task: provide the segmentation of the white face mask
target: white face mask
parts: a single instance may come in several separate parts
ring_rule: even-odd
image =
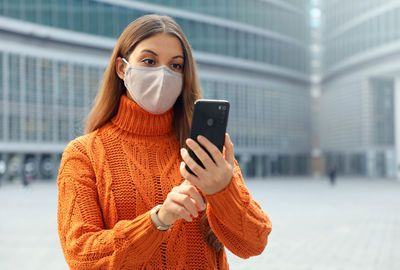
[[[153,114],[161,114],[169,110],[174,105],[182,90],[183,78],[182,74],[171,70],[170,68],[164,65],[157,67],[147,67],[130,65],[126,59],[122,58],[123,61],[128,65],[125,72],[124,83],[131,96],[137,104],[145,110]]]

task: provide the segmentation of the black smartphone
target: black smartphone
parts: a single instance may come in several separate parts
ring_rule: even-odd
[[[199,99],[195,101],[193,115],[191,125],[190,138],[197,142],[197,136],[201,135],[205,137],[216,146],[222,153],[227,125],[230,105],[228,101],[224,100],[203,99]],[[190,148],[188,148],[189,155],[202,167],[205,168],[202,163]],[[186,164],[186,170],[192,174],[195,175],[190,169]],[[206,152],[213,159],[210,153],[199,143],[199,144]]]

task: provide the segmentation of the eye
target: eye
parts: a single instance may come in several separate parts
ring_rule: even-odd
[[[142,62],[149,65],[154,65],[155,61],[153,59],[147,58],[145,59],[144,59],[140,62]]]
[[[176,70],[182,70],[182,65],[177,63],[173,63],[175,64],[171,64],[171,67]]]

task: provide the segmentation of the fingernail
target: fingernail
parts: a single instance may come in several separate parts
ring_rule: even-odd
[[[189,138],[186,142],[188,146],[192,146],[193,144],[192,140],[190,139]]]
[[[196,138],[200,141],[202,141],[204,137],[201,135],[200,135]]]
[[[183,149],[182,147],[180,150],[181,155],[183,155],[185,151],[184,147]]]

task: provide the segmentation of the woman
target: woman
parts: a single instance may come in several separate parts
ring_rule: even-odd
[[[65,258],[71,269],[229,269],[224,246],[240,257],[245,258],[259,254],[264,250],[272,225],[267,216],[249,194],[234,156],[233,145],[227,134],[223,154],[205,138],[199,138],[199,142],[212,153],[215,164],[195,141],[188,139],[194,101],[201,97],[195,65],[190,46],[180,27],[169,16],[145,15],[129,24],[119,38],[104,76],[102,86],[87,121],[86,134],[70,142],[63,154],[58,179],[58,231]],[[185,144],[193,150],[206,166],[202,169],[188,155]],[[184,162],[188,165],[197,177],[186,172]]]

